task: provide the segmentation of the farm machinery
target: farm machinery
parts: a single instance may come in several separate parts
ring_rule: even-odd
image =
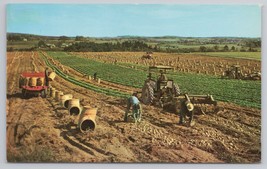
[[[143,59],[153,59],[152,54],[154,53],[152,52],[145,52],[147,53],[143,55],[142,58]]]
[[[162,108],[167,105],[172,105],[175,109],[175,110],[179,109],[181,99],[186,99],[187,102],[199,107],[202,113],[205,114],[201,107],[203,106],[201,105],[211,105],[216,106],[217,102],[213,99],[212,95],[197,95],[181,94],[181,92],[179,86],[175,83],[174,83],[173,79],[167,78],[166,73],[167,75],[167,71],[173,71],[174,69],[173,67],[167,66],[150,66],[149,69],[149,73],[147,77],[148,77],[145,81],[143,86],[142,91],[141,99],[143,103],[148,105],[151,104],[159,105]],[[153,76],[153,74],[155,74],[159,76],[157,77]]]
[[[248,74],[243,74],[241,70],[240,65],[232,65],[231,67],[226,70],[223,74],[221,78],[224,79],[232,79],[249,80],[261,80],[261,73],[259,72],[255,72]]]
[[[22,91],[22,95],[24,98],[31,94],[37,96],[37,95],[41,95],[42,97],[46,97],[49,86],[46,86],[45,81],[45,73],[43,72],[25,72],[21,74],[19,80],[19,89],[20,87]],[[49,81],[52,81],[55,77],[55,73],[53,72],[52,71],[49,75]]]

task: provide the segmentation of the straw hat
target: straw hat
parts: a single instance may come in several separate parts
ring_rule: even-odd
[[[191,102],[187,101],[185,103],[188,110],[188,111],[192,111],[194,108],[194,106]]]

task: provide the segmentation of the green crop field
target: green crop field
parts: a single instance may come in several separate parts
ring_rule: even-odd
[[[180,87],[183,93],[196,94],[209,94],[213,95],[216,100],[230,102],[244,106],[259,108],[261,107],[261,81],[251,81],[233,80],[229,80],[221,79],[215,76],[176,72],[173,72],[168,75],[168,77],[173,79]],[[69,54],[62,52],[48,52],[48,55],[59,61],[64,65],[71,67],[76,70],[84,74],[91,75],[96,72],[99,77],[104,80],[124,85],[133,87],[142,88],[144,81],[147,76],[147,71],[143,69],[134,69],[125,67],[125,66],[99,62],[91,59],[82,58],[82,57]]]
[[[62,64],[70,67],[84,74],[88,75],[92,75],[96,72],[97,72],[97,76],[104,80],[121,84],[129,86],[137,87],[137,88],[142,86],[143,82],[141,82],[139,78],[144,79],[146,78],[146,74],[143,72],[122,67],[111,64],[98,62],[93,60],[88,59],[74,56],[63,52],[48,52],[48,55],[52,56],[55,59],[59,60]]]

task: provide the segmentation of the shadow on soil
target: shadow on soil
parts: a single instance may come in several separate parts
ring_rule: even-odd
[[[23,98],[23,97],[22,93],[15,93],[13,94],[7,94],[7,99],[16,98]]]

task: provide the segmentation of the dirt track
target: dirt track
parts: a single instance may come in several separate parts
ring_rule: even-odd
[[[43,155],[36,161],[67,162],[170,162],[203,163],[222,163],[226,162],[235,163],[251,163],[260,162],[261,158],[261,110],[241,107],[224,103],[219,103],[220,110],[215,113],[209,113],[205,116],[201,115],[196,116],[196,125],[193,127],[182,126],[178,125],[178,116],[172,113],[153,106],[143,106],[144,112],[142,121],[139,125],[123,122],[125,106],[125,101],[120,99],[96,93],[78,86],[72,84],[58,77],[52,82],[52,86],[64,92],[64,94],[73,94],[74,97],[80,99],[83,106],[88,105],[98,108],[97,119],[97,127],[95,131],[91,133],[85,134],[80,133],[76,128],[78,117],[70,117],[67,110],[59,106],[58,102],[50,98],[33,97],[28,99],[22,99],[18,85],[19,74],[25,71],[35,71],[31,61],[33,61],[36,65],[41,66],[40,71],[43,71],[44,63],[40,59],[37,53],[26,52],[22,53],[8,53],[7,81],[8,85],[7,90],[7,149],[9,161],[19,160],[18,156],[23,155],[25,161],[31,161],[31,155],[41,150],[45,150],[46,154],[50,154],[49,157]],[[43,64],[38,65],[40,60]]]

